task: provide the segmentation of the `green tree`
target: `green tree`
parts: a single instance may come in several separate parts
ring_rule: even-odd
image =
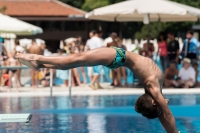
[[[124,0],[85,0],[85,2],[82,7],[82,9],[86,11],[90,11],[97,8],[105,6],[116,3],[123,1],[126,1]]]
[[[198,0],[169,0],[172,1],[180,3],[191,6],[199,8],[200,6],[200,1]]]
[[[59,0],[62,2],[70,5],[77,8],[81,9],[82,5],[84,4],[85,0]]]
[[[151,37],[156,38],[161,31],[166,30],[167,26],[166,23],[158,22],[153,22],[155,23],[151,23],[147,25],[143,25],[140,31],[135,33],[135,36],[134,37],[138,39],[146,38],[145,37],[146,35],[150,35]]]
[[[1,7],[0,8],[0,13],[4,13],[6,11],[7,7],[5,6]]]
[[[82,7],[82,9],[86,11],[90,11],[96,8],[102,7],[110,4],[109,1],[110,0],[86,0]]]

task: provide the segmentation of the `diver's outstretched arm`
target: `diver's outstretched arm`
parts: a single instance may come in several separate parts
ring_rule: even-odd
[[[87,66],[104,65],[108,65],[112,62],[115,57],[116,53],[116,50],[112,48],[101,47],[103,48],[99,48],[92,50],[76,54],[72,54],[67,56],[54,56],[50,57],[48,56],[44,56],[32,54],[23,54],[19,53],[18,52],[17,57],[22,64],[29,66],[29,67],[34,69],[41,68],[45,68],[62,69],[64,70],[82,66]]]

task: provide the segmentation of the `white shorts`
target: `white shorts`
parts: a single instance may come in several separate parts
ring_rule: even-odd
[[[91,76],[93,76],[93,67],[87,67],[88,73],[89,78]]]

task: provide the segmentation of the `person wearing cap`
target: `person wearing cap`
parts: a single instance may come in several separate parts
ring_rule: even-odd
[[[191,60],[188,58],[184,58],[183,61],[183,68],[181,68],[179,72],[177,81],[174,81],[172,82],[175,87],[186,88],[193,88],[195,86],[196,78],[196,73],[194,69],[191,65]]]

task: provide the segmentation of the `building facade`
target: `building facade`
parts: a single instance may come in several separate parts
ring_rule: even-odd
[[[83,11],[61,2],[57,0],[0,0],[0,7],[2,13],[9,16],[14,17],[32,24],[40,27],[43,29],[43,33],[41,34],[30,36],[18,36],[18,38],[28,38],[32,39],[35,38],[39,38],[45,40],[47,45],[48,49],[53,52],[59,47],[60,40],[63,40],[70,37],[75,37],[78,35],[82,36],[83,38],[87,38],[88,36],[88,22],[85,18],[84,16],[86,12]]]

